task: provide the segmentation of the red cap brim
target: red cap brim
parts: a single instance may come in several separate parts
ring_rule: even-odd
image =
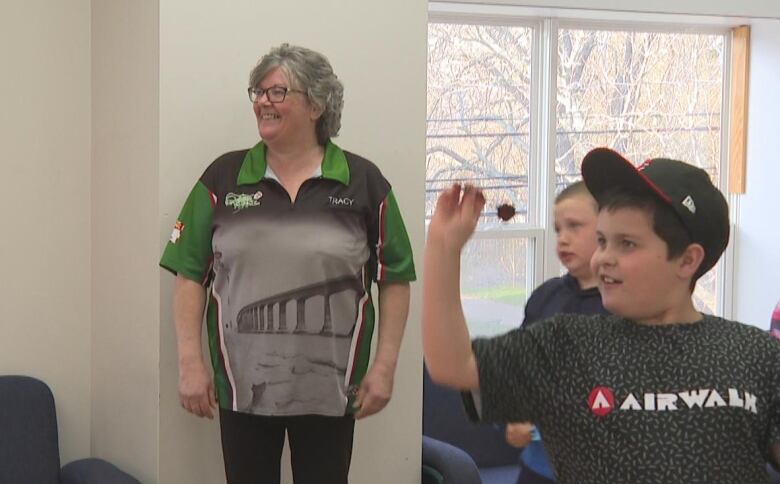
[[[602,147],[593,149],[584,156],[582,164],[582,176],[588,189],[598,202],[606,192],[616,187],[621,187],[631,192],[644,192],[649,190],[667,204],[671,204],[672,200],[631,162],[625,158],[619,153],[611,149]]]

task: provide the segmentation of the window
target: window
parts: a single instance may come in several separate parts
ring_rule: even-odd
[[[438,192],[456,182],[468,182],[482,187],[488,201],[474,237],[462,255],[462,298],[471,335],[494,335],[519,326],[527,295],[545,279],[561,273],[554,251],[555,239],[551,229],[552,199],[563,187],[578,179],[581,159],[592,147],[610,146],[638,163],[653,155],[680,159],[704,168],[716,183],[724,187],[724,83],[728,43],[724,30],[631,23],[615,25],[582,21],[524,18],[513,9],[484,6],[431,4],[428,45],[426,218],[430,218]],[[722,314],[723,262],[699,281],[693,300],[703,312]],[[518,214],[509,222],[500,222],[495,209],[504,202],[514,204]]]
[[[438,193],[455,182],[470,182],[483,188],[488,203],[475,237],[463,251],[462,298],[470,328],[474,334],[489,335],[500,333],[517,326],[517,319],[536,278],[528,274],[536,248],[541,242],[542,231],[528,229],[539,225],[535,211],[530,209],[529,196],[533,185],[528,183],[531,154],[531,125],[532,27],[525,26],[432,22],[429,26],[426,216],[431,217]],[[511,203],[518,211],[509,223],[500,222],[495,212],[501,203]]]

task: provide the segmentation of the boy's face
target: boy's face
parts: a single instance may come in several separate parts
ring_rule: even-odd
[[[592,278],[590,263],[591,258],[597,247],[596,229],[597,213],[594,200],[586,195],[577,195],[563,199],[554,205],[554,226],[557,237],[556,251],[559,259],[569,272],[573,276],[580,282]]]
[[[597,231],[598,246],[591,260],[591,267],[597,278],[604,307],[612,313],[642,323],[668,323],[681,321],[684,302],[690,303],[689,281],[679,275],[679,258],[667,259],[667,245],[653,230],[652,215],[645,210],[634,208],[621,208],[613,211],[603,210],[598,214]]]

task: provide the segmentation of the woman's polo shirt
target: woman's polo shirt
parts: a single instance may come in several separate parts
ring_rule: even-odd
[[[389,183],[374,164],[329,142],[318,174],[302,183],[294,202],[267,166],[264,142],[251,149],[226,153],[211,164],[189,194],[159,264],[170,271],[199,282],[208,288],[206,315],[209,344],[219,404],[221,408],[262,415],[295,415],[312,414],[338,416],[353,413],[351,402],[367,369],[375,316],[371,293],[371,281],[404,282],[416,279],[408,235]]]

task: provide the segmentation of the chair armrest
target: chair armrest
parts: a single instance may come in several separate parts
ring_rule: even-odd
[[[459,448],[444,442],[422,435],[422,464],[439,472],[443,477],[446,484],[482,484],[481,478],[477,467],[474,461],[469,454]]]
[[[118,468],[112,464],[104,460],[96,458],[88,458],[74,461],[62,467],[60,475],[61,480],[61,484],[142,484],[138,480]]]
[[[437,470],[427,465],[423,464],[422,465],[421,484],[444,484],[444,476]]]

